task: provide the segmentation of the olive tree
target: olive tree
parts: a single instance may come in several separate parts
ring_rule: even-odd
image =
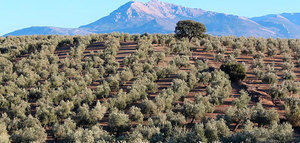
[[[210,42],[211,41],[206,42],[204,45],[204,50],[203,48],[204,51],[209,52],[213,50],[213,47],[211,43]]]
[[[207,142],[207,137],[206,139],[204,125],[202,124],[196,124],[191,131],[192,132],[190,132],[186,135],[187,141],[187,142],[194,143],[203,142]]]
[[[1,123],[0,126],[0,142],[3,143],[9,143],[10,141],[10,134],[9,136],[8,132],[6,128],[6,124],[5,123]]]
[[[129,116],[130,114],[130,118],[131,120],[141,124],[143,121],[144,116],[143,115],[141,112],[141,109],[137,107],[133,106],[132,106],[129,111],[130,112]]]
[[[11,136],[13,142],[45,142],[47,138],[47,135],[44,128],[42,126],[38,119],[35,118],[30,115],[29,114],[28,118],[23,120],[24,121],[19,121],[19,123],[21,128],[20,128],[13,132],[13,133]]]
[[[58,124],[56,123],[53,128],[54,136],[55,138],[59,138],[62,142],[74,142],[74,139],[75,141],[73,134],[75,133],[76,127],[76,123],[71,119],[69,118],[65,120],[63,124]]]
[[[158,112],[158,108],[157,106],[153,101],[146,98],[147,99],[144,99],[140,105],[141,110],[143,114],[150,115],[157,115],[159,111]]]
[[[244,124],[246,121],[250,119],[251,113],[249,108],[245,107],[239,108],[236,106],[232,107],[229,107],[227,111],[225,113],[225,120],[226,120],[228,125],[232,124],[233,123],[235,124],[234,129],[235,132],[239,127],[239,126]]]
[[[249,121],[245,124],[244,129],[241,130],[243,131],[237,132],[230,137],[230,142],[293,142],[293,129],[291,125],[287,123],[280,124],[276,124],[270,125],[272,126],[268,128],[262,127],[255,127],[253,123]]]
[[[133,74],[131,70],[129,69],[124,69],[120,74],[120,78],[122,82],[128,81],[132,79],[133,78]]]
[[[285,80],[295,80],[296,78],[296,77],[295,73],[291,70],[285,70],[284,69],[282,78]]]
[[[109,94],[111,90],[108,82],[104,81],[104,82],[96,87],[96,91],[95,89],[94,92],[99,99],[108,97]]]
[[[285,103],[286,101],[285,107],[286,115],[285,115],[288,121],[295,127],[299,127],[300,125],[300,99],[296,97],[289,97],[291,98],[286,98],[286,99]]]
[[[269,72],[267,73],[266,73],[262,80],[263,83],[270,84],[274,84],[278,82],[277,77],[277,75],[275,73]]]
[[[185,96],[189,93],[190,89],[187,85],[188,84],[184,81],[179,79],[174,79],[171,85],[171,87],[174,92],[174,96],[175,100],[177,100]]]
[[[238,99],[234,100],[234,105],[238,108],[243,108],[248,106],[249,102],[251,99],[251,98],[246,91],[242,90],[240,92],[240,97]]]
[[[276,99],[280,99],[278,100],[284,99],[287,94],[287,90],[284,90],[286,89],[279,85],[274,84],[276,85],[272,85],[269,90],[268,92],[269,94],[272,98],[273,103],[275,103],[274,99],[275,100]]]
[[[230,137],[231,133],[230,129],[228,127],[223,119],[217,121],[213,119],[210,119],[205,125],[205,135],[208,140],[208,142],[216,142],[220,141],[222,142],[226,141],[227,138]]]
[[[113,142],[114,140],[113,136],[111,135],[107,132],[99,127],[95,125],[96,126],[92,126],[94,127],[83,129],[85,128],[80,128],[76,129],[74,134],[72,135],[74,139],[74,142],[83,142],[87,143],[102,142]]]
[[[194,123],[195,119],[199,119],[203,117],[204,117],[205,113],[206,113],[205,106],[202,104],[198,104],[189,100],[186,100],[184,103],[183,107],[183,111],[182,113],[188,118],[192,118],[191,123]]]
[[[47,125],[57,122],[57,117],[55,113],[55,110],[53,105],[50,104],[52,103],[46,103],[50,101],[46,101],[40,100],[38,103],[38,107],[35,109],[37,109],[36,116],[40,121],[43,125]]]
[[[205,112],[209,113],[213,113],[215,109],[215,106],[210,102],[210,98],[212,97],[208,96],[204,96],[200,93],[199,93],[195,95],[195,103],[200,104],[202,107],[202,104],[205,108]]]
[[[84,104],[78,108],[78,112],[76,116],[76,119],[79,125],[83,125],[90,126],[97,124],[99,120],[101,120],[106,112],[107,108],[104,106],[99,102],[97,102],[96,106],[92,109],[86,104]]]
[[[228,98],[232,90],[231,83],[229,79],[228,75],[227,75],[222,71],[214,70],[216,71],[212,72],[212,76],[210,80],[210,86],[209,84],[206,88],[206,95],[211,97],[210,100],[210,102],[216,105],[220,104],[221,103],[227,98]]]
[[[257,105],[251,108],[251,121],[255,122],[256,124],[257,122],[259,126],[267,125],[271,125],[277,123],[278,123],[279,119],[279,115],[277,111],[274,109],[267,110],[265,109],[264,108],[261,103],[258,103]]]
[[[189,57],[187,56],[175,56],[172,60],[171,62],[170,60],[170,63],[175,65],[180,68],[182,67],[186,67],[190,65],[189,61]]]
[[[300,83],[298,82],[297,82],[290,80],[284,80],[282,84],[282,88],[286,88],[284,89],[291,94],[289,95],[296,94],[297,94],[300,89]]]
[[[130,128],[130,120],[128,115],[123,112],[116,109],[113,109],[109,115],[108,120],[108,125],[110,129],[110,132],[120,134],[121,132],[128,131]]]

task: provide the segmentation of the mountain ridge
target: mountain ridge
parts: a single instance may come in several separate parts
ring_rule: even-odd
[[[190,8],[156,0],[152,0],[148,2],[141,2],[131,1],[126,3],[106,16],[99,19],[89,24],[81,26],[78,28],[67,28],[39,27],[41,28],[32,27],[19,30],[9,33],[3,36],[12,35],[25,35],[42,34],[46,35],[50,34],[71,35],[84,35],[94,33],[108,33],[112,32],[139,33],[173,33],[176,23],[180,20],[184,20],[188,19],[198,21],[206,25],[208,34],[217,35],[224,35],[264,37],[296,38],[300,38],[300,13],[284,13],[277,16],[273,14],[259,17],[249,18],[236,15],[220,13],[216,12],[203,10],[199,8]]]

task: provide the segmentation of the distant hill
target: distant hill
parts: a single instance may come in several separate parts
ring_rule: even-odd
[[[79,28],[65,28],[53,27],[39,26],[35,26],[37,27],[32,27],[26,28],[9,33],[4,35],[5,36],[11,35],[15,36],[26,35],[82,35],[91,34],[93,33],[86,30]]]
[[[184,20],[189,19],[201,22],[205,24],[207,28],[207,33],[215,35],[229,35],[242,36],[269,37],[292,38],[300,38],[300,32],[299,28],[300,18],[300,13],[290,14],[286,13],[279,15],[269,15],[261,17],[249,18],[208,11],[194,8],[189,8],[169,3],[161,2],[157,0],[152,0],[146,3],[132,1],[125,4],[114,11],[109,15],[87,25],[82,26],[78,28],[68,29],[64,28],[42,27],[33,27],[19,30],[5,35],[25,35],[42,34],[46,35],[50,34],[71,35],[83,35],[93,33],[108,33],[112,32],[139,33],[173,33],[176,23],[180,20]]]

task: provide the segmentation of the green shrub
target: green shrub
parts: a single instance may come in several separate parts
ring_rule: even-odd
[[[242,81],[243,80],[247,77],[246,73],[246,69],[242,64],[236,63],[226,63],[221,65],[220,69],[230,76],[230,80],[234,82],[238,81]]]

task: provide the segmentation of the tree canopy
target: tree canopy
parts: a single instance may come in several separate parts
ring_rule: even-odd
[[[175,31],[175,37],[179,39],[184,38],[188,38],[190,42],[192,38],[199,38],[203,37],[205,32],[206,32],[206,28],[204,24],[191,20],[182,20],[184,21],[180,21],[176,24]]]

